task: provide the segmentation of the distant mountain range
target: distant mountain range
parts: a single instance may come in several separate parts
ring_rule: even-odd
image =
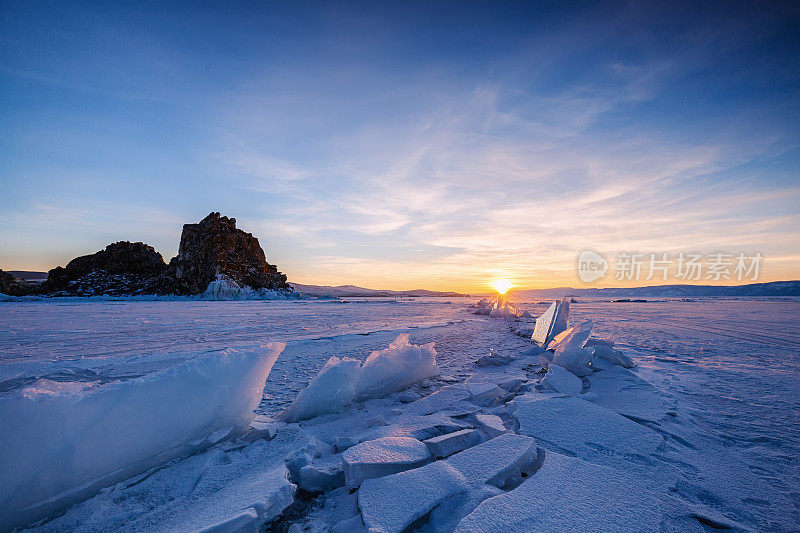
[[[751,297],[774,296],[800,296],[800,280],[725,286],[707,285],[662,285],[627,288],[588,288],[584,289],[568,287],[537,289],[513,290],[513,297],[558,298],[569,296],[624,298],[659,297]],[[420,289],[404,291],[370,289],[352,285],[329,286],[307,285],[289,282],[295,291],[311,296],[346,297],[467,297],[471,295],[461,293]],[[9,271],[15,278],[30,281],[44,281],[47,277],[47,272],[25,271]]]
[[[370,289],[352,285],[328,286],[307,285],[289,282],[290,286],[297,292],[311,296],[346,297],[466,297],[470,295],[451,292],[434,291],[421,289],[402,291],[382,290]]]
[[[521,297],[557,298],[570,296],[622,298],[661,297],[751,297],[774,296],[800,296],[800,280],[725,286],[707,285],[663,285],[627,288],[595,288],[579,289],[568,287],[545,289],[514,290],[514,297]]]

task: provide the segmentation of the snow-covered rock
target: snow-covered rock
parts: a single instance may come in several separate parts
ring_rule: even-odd
[[[582,380],[560,366],[555,364],[550,364],[547,369],[547,373],[542,381],[542,386],[549,390],[575,396],[581,393],[583,386]]]
[[[575,397],[529,394],[530,398],[520,397],[514,400],[516,408],[514,415],[520,423],[520,434],[533,436],[548,449],[566,453],[586,459],[602,459],[612,454],[644,456],[654,453],[664,440],[660,434],[605,408]]]
[[[491,414],[485,414],[481,413],[474,416],[476,427],[491,437],[495,437],[507,432],[507,429],[499,416]]]
[[[361,362],[355,359],[331,357],[320,371],[311,381],[305,389],[301,390],[296,398],[286,411],[284,416],[287,421],[294,421],[306,419],[325,413],[338,412],[354,401],[356,390],[356,384],[361,372]]]
[[[358,492],[358,502],[366,528],[371,531],[386,533],[400,533],[415,521],[425,515],[450,496],[466,491],[469,486],[466,478],[455,468],[445,461],[438,461],[422,467],[388,476],[364,481]]]
[[[419,440],[409,437],[385,437],[361,443],[345,450],[342,455],[346,487],[356,488],[366,479],[377,478],[418,467],[430,461],[431,455],[426,445]]]
[[[469,448],[450,457],[445,461],[461,473],[471,485],[490,484],[502,489],[511,480],[520,476],[521,472],[534,463],[537,459],[538,454],[535,440],[527,436],[510,433],[501,435],[476,446]]]
[[[483,442],[483,438],[478,430],[470,429],[465,429],[459,431],[431,438],[424,441],[433,456],[437,458],[447,457],[453,454]]]
[[[461,533],[475,532],[492,533],[543,531],[626,531],[645,532],[660,531],[664,504],[636,477],[619,470],[594,464],[548,451],[543,464],[535,474],[513,490],[484,500],[474,511],[462,519],[455,531]]]
[[[29,521],[80,499],[95,490],[144,471],[174,458],[203,448],[233,431],[244,431],[249,427],[253,409],[259,404],[267,375],[286,344],[272,343],[253,350],[230,350],[196,357],[165,370],[139,378],[81,389],[59,390],[33,385],[0,399],[0,471],[4,480],[0,485],[0,508],[5,510],[0,529]]]

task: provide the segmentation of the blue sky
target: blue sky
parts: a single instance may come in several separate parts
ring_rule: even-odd
[[[160,3],[34,3],[2,1],[0,14],[0,268],[48,269],[117,240],[145,241],[169,258],[176,253],[181,225],[216,211],[238,218],[239,226],[259,237],[268,257],[296,282],[399,288],[427,287],[473,290],[502,275],[522,286],[578,285],[574,262],[579,251],[663,253],[728,251],[764,254],[761,281],[800,278],[800,66],[799,9],[788,4],[713,4],[577,3],[556,8],[530,3],[358,3],[323,6],[310,3],[203,3],[202,8]]]

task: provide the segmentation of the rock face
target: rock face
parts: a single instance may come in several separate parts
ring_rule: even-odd
[[[16,292],[15,285],[15,280],[13,276],[9,273],[0,270],[0,293],[5,294],[12,295]]]
[[[78,257],[69,262],[66,267],[57,267],[48,272],[48,279],[41,288],[41,292],[60,292],[79,295],[105,294],[114,295],[155,293],[162,294],[174,292],[175,286],[174,279],[160,253],[156,252],[152,247],[140,242],[122,241],[108,245],[105,249],[94,254]]]
[[[17,279],[12,273],[0,270],[0,294],[4,294],[12,296],[23,296],[38,293],[40,283],[36,282],[29,282],[21,279]]]
[[[218,275],[223,274],[241,285],[245,285],[255,289],[291,289],[286,282],[286,276],[278,271],[276,266],[267,263],[264,252],[255,236],[236,227],[236,219],[221,216],[219,212],[212,212],[198,224],[184,224],[178,255],[169,264],[173,269],[179,292],[191,294],[202,293]]]
[[[235,219],[222,216],[214,211],[199,223],[184,225],[178,255],[167,265],[160,254],[145,243],[117,242],[94,254],[78,257],[69,262],[66,267],[58,267],[49,271],[47,280],[37,292],[46,294],[86,296],[104,294],[115,296],[145,294],[198,294],[203,292],[218,275],[223,275],[241,285],[256,289],[282,289],[291,291],[284,275],[266,261],[265,254],[258,241],[253,235],[236,228]],[[0,281],[2,287],[12,286],[13,278],[9,282],[4,275]]]

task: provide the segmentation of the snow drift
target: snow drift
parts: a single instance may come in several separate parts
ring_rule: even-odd
[[[436,352],[432,342],[421,346],[409,344],[409,334],[401,334],[385,349],[372,352],[362,365],[355,359],[331,357],[323,368],[299,394],[283,415],[284,420],[294,421],[312,418],[324,413],[337,412],[352,402],[381,397],[404,390],[410,386],[426,378],[438,375],[439,371],[436,361]]]
[[[189,360],[166,370],[128,381],[93,387],[74,383],[61,385],[43,380],[0,399],[0,419],[4,424],[0,436],[0,472],[4,481],[0,486],[0,529],[23,525],[85,497],[96,489],[144,471],[171,459],[199,449],[247,426],[261,398],[266,379],[276,359],[285,347],[285,343],[271,343],[253,350],[228,350]]]

